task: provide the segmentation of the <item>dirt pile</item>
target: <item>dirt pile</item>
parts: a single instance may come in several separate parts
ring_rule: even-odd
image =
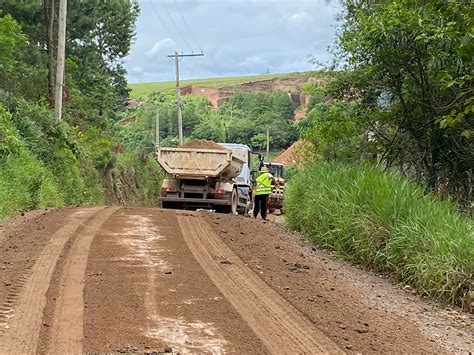
[[[194,139],[180,146],[181,148],[202,149],[226,150],[227,149],[213,141],[203,140]]]
[[[274,162],[286,165],[291,165],[296,163],[296,160],[294,156],[295,150],[298,145],[302,145],[300,141],[294,143],[274,159]]]
[[[273,162],[282,164],[287,165],[298,165],[305,161],[308,161],[317,158],[317,155],[314,154],[311,149],[311,143],[307,141],[301,141],[301,140],[294,143],[288,148],[275,158]]]

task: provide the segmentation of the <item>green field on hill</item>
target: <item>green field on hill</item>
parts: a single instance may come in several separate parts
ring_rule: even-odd
[[[192,85],[190,84],[200,85],[213,88],[220,88],[228,86],[232,86],[246,83],[260,81],[270,79],[299,75],[301,73],[295,73],[291,74],[272,74],[249,76],[223,77],[219,78],[181,80],[181,86]],[[169,81],[165,82],[152,82],[128,84],[131,90],[130,97],[135,98],[142,97],[152,92],[175,88],[175,81]]]

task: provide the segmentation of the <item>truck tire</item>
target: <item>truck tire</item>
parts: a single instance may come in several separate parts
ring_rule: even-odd
[[[231,194],[230,197],[230,205],[222,206],[218,208],[216,208],[218,212],[224,213],[227,214],[231,214],[235,215],[237,213],[238,209],[238,194],[236,189],[233,189]]]
[[[231,214],[236,215],[238,210],[238,194],[236,189],[233,189],[231,196],[231,203],[230,210]]]

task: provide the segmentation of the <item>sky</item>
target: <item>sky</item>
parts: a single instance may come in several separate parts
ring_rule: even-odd
[[[202,57],[188,57],[180,59],[180,79],[190,79],[292,72],[315,69],[309,60],[311,56],[321,62],[326,62],[331,58],[327,48],[334,42],[336,29],[338,8],[335,0],[289,0],[285,1],[273,0],[139,0],[141,12],[137,22],[136,35],[131,51],[124,61],[130,83],[164,81],[175,80],[175,68],[173,59],[166,57],[175,51],[186,54],[191,53],[205,53]]]

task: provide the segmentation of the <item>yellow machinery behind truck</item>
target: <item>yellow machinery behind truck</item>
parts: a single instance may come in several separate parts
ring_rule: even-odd
[[[262,157],[259,153],[259,170],[264,166],[268,168],[270,173],[274,176],[275,183],[272,186],[272,192],[269,197],[268,205],[268,209],[271,214],[276,210],[282,211],[283,207],[283,202],[286,182],[284,173],[285,173],[283,164],[277,163],[264,162]]]

